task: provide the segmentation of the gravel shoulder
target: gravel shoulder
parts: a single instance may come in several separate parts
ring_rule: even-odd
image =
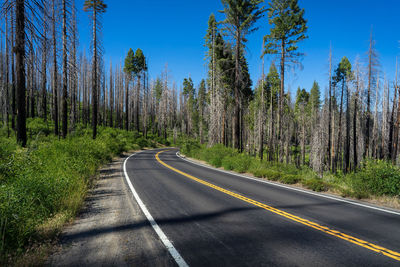
[[[123,161],[132,153],[127,153],[101,168],[98,178],[89,192],[82,210],[74,222],[62,232],[58,251],[51,255],[46,265],[51,266],[165,266],[175,266],[176,264],[154,231],[139,207],[126,184],[123,171]]]

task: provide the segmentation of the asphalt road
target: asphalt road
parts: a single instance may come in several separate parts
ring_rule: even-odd
[[[271,185],[206,168],[183,160],[175,155],[177,150],[172,149],[158,154],[158,161],[155,154],[163,150],[150,150],[132,156],[126,162],[126,171],[133,186],[150,213],[163,232],[189,266],[351,266],[400,266],[400,215],[388,213],[318,196]]]

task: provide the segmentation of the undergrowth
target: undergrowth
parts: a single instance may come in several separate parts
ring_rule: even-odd
[[[50,134],[50,130],[46,123],[39,119],[34,119],[27,122],[29,139],[27,148],[22,148],[16,144],[14,137],[6,138],[4,133],[0,131],[0,263],[5,260],[8,254],[19,254],[23,252],[25,247],[48,236],[52,231],[56,232],[58,227],[74,216],[80,207],[91,180],[99,166],[110,160],[114,156],[124,151],[146,147],[156,147],[156,141],[143,138],[140,134],[112,128],[98,127],[98,136],[96,140],[92,140],[92,131],[80,125],[65,139],[60,139]]]

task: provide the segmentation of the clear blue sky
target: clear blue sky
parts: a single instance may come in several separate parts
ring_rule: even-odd
[[[107,12],[103,15],[103,42],[105,50],[104,56],[107,63],[111,58],[114,63],[122,63],[129,48],[136,49],[141,48],[148,59],[151,78],[156,78],[162,71],[167,62],[172,79],[177,82],[178,87],[182,84],[183,78],[191,76],[197,86],[202,78],[206,78],[204,36],[206,32],[209,15],[213,12],[219,21],[223,19],[223,14],[217,12],[223,8],[220,0],[147,0],[143,1],[121,0],[115,1],[105,0],[108,6]],[[333,0],[329,1],[299,0],[299,6],[305,9],[305,16],[308,21],[308,34],[309,38],[299,45],[300,50],[306,54],[302,61],[303,69],[297,69],[293,72],[288,73],[287,86],[292,92],[299,86],[309,90],[314,80],[319,82],[323,94],[327,83],[329,45],[332,44],[335,65],[340,61],[341,57],[347,56],[353,64],[357,54],[365,64],[369,37],[372,27],[377,48],[380,57],[382,76],[385,72],[389,80],[394,80],[396,56],[400,54],[400,22],[398,14],[400,7],[400,0]],[[257,24],[259,30],[248,36],[247,51],[246,57],[249,63],[251,77],[254,84],[261,77],[261,63],[260,56],[263,36],[269,32],[268,18],[264,16]],[[79,11],[80,49],[88,49],[90,40],[90,31],[87,14],[82,11],[83,0],[77,0],[77,6]],[[267,58],[265,66],[267,72],[272,58]]]

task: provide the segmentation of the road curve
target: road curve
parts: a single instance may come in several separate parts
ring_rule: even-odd
[[[183,160],[176,156],[176,149],[164,150],[149,150],[132,156],[126,162],[126,173],[130,181],[149,212],[163,232],[189,266],[268,266],[272,265],[291,266],[400,266],[400,216],[339,201],[271,185],[206,168]]]

